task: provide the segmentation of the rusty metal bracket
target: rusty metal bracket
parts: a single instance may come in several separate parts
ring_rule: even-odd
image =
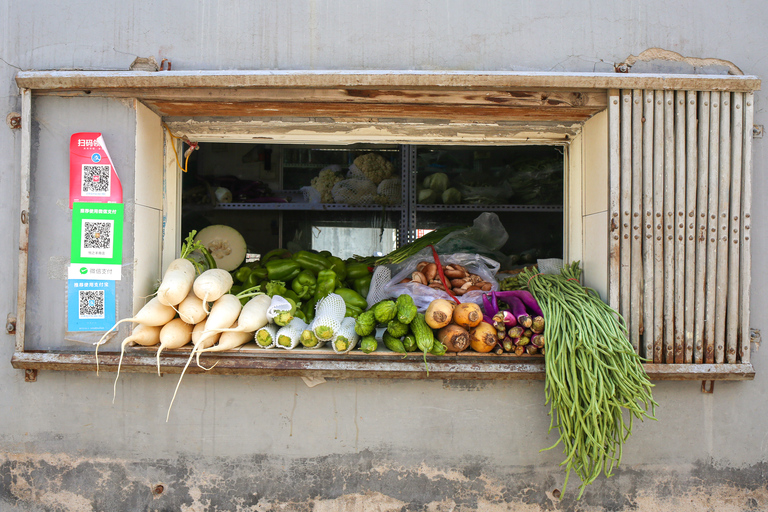
[[[6,323],[6,330],[7,334],[15,334],[16,332],[16,325],[17,319],[15,314],[10,312],[7,316]]]
[[[10,129],[16,130],[21,128],[21,115],[17,112],[10,112],[6,118],[6,122]]]
[[[37,369],[26,369],[25,372],[25,382],[36,382],[38,371]]]
[[[162,71],[171,71],[171,61],[167,59],[162,59],[161,61],[159,70]],[[166,66],[167,63],[167,68]]]
[[[702,381],[701,388],[701,392],[707,394],[713,394],[714,392],[714,387],[715,383],[714,379],[709,381]],[[710,386],[708,390],[707,390],[706,386],[707,382],[709,382]]]

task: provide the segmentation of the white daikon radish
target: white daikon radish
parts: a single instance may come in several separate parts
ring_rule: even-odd
[[[193,325],[186,322],[180,318],[175,318],[163,327],[160,332],[160,345],[157,351],[156,356],[158,375],[160,375],[160,355],[163,350],[168,349],[175,349],[180,348],[192,341],[192,337]]]
[[[120,324],[124,322],[132,322],[146,325],[147,326],[163,326],[176,316],[176,311],[170,306],[165,305],[161,303],[158,297],[154,297],[138,311],[134,317],[130,318],[121,319],[95,343],[96,347],[95,351],[97,375],[99,371],[98,349],[108,334],[114,330]]]
[[[216,301],[230,290],[233,284],[233,279],[231,275],[228,271],[221,269],[209,269],[196,278],[193,284],[193,290],[196,296],[202,300],[204,309],[207,313],[207,303]]]

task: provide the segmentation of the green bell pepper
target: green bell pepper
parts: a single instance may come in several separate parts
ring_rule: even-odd
[[[261,284],[264,280],[259,277],[255,272],[251,272],[246,280],[243,285],[245,289],[252,288]]]
[[[366,309],[368,305],[366,299],[360,294],[354,290],[349,288],[341,288],[334,290],[334,294],[335,293],[341,296],[347,306],[352,306],[364,310]]]
[[[330,268],[335,271],[337,276],[339,280],[343,281],[346,279],[347,273],[346,264],[342,259],[335,256],[330,256],[327,258],[330,263]]]
[[[369,269],[368,265],[364,263],[357,262],[353,263],[348,263],[346,266],[347,273],[346,278],[348,281],[353,280],[371,275],[372,273]]]
[[[314,318],[315,314],[315,306],[318,300],[314,298],[311,298],[302,304],[301,309],[304,314],[306,318],[307,323],[311,322]]]
[[[288,258],[291,256],[290,252],[286,249],[274,249],[265,254],[260,260],[260,263],[264,264],[275,259],[283,259]]]
[[[335,290],[337,278],[336,273],[330,269],[319,271],[314,298],[317,299],[324,297]]]
[[[233,274],[233,278],[235,282],[240,283],[245,283],[252,272],[252,269],[246,266],[240,266]]]
[[[301,300],[296,293],[291,290],[286,290],[281,296],[291,302],[298,306],[300,305],[301,301]]]
[[[276,259],[268,262],[265,265],[268,275],[269,280],[274,281],[280,281],[287,282],[293,279],[301,272],[301,268],[299,267],[298,263],[291,259]]]
[[[316,276],[322,270],[329,269],[331,265],[327,258],[319,254],[304,250],[302,250],[294,254],[292,258],[304,270],[309,270]]]
[[[323,250],[318,253],[319,254],[327,258],[331,256],[332,256],[332,254],[331,252],[326,250]]]
[[[354,290],[363,297],[367,297],[370,287],[372,279],[372,275],[369,275],[352,280],[352,289]]]
[[[357,319],[360,314],[362,314],[364,310],[361,308],[353,306],[352,306],[348,304],[346,306],[345,313],[345,317],[351,317]]]
[[[305,269],[300,272],[293,280],[291,284],[292,289],[301,300],[306,299],[314,295],[317,283],[317,279],[311,270]]]

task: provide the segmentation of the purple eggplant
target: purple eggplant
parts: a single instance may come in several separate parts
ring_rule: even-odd
[[[538,303],[531,293],[526,290],[511,290],[507,291],[497,291],[492,293],[496,300],[502,300],[508,303],[510,298],[515,298],[522,302],[525,308],[536,316],[543,316],[543,313]]]
[[[520,326],[514,326],[507,331],[508,336],[511,338],[519,338],[523,336],[524,329]]]
[[[531,344],[537,347],[538,348],[543,348],[545,345],[545,339],[543,334],[534,334],[531,338]]]
[[[501,344],[506,352],[513,352],[515,348],[515,340],[509,337],[505,337]]]
[[[538,315],[532,318],[532,322],[531,329],[533,332],[538,334],[543,333],[544,329],[545,322],[543,317]]]
[[[493,317],[498,311],[498,304],[495,298],[492,294],[485,293],[482,295],[483,309],[484,313],[489,317]],[[494,324],[492,321],[488,323]]]

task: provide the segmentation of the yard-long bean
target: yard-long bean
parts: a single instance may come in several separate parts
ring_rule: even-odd
[[[532,267],[521,272],[519,280],[525,283],[539,304],[547,320],[544,333],[547,344],[545,355],[545,403],[550,405],[550,431],[556,428],[560,437],[548,450],[562,444],[565,458],[560,464],[566,468],[563,495],[571,470],[575,471],[582,481],[578,498],[582,496],[584,489],[602,473],[610,477],[621,462],[623,444],[631,433],[634,419],[654,418],[655,403],[651,391],[652,386],[642,366],[642,360],[628,340],[626,322],[618,313],[600,299],[596,292],[581,285],[579,263],[575,262],[563,268],[560,274],[538,274]]]

